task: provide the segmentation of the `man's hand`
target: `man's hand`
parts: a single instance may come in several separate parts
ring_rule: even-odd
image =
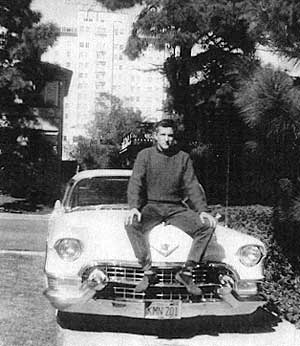
[[[141,212],[136,208],[132,208],[134,209],[129,210],[128,214],[125,219],[125,225],[127,226],[131,225],[135,222],[140,222],[141,220]]]
[[[205,223],[207,221],[209,225],[211,228],[215,228],[217,224],[217,221],[213,216],[206,212],[201,212],[199,216],[202,223]]]

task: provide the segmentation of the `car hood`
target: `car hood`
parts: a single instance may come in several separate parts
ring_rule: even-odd
[[[125,261],[136,262],[136,259],[124,227],[124,221],[127,211],[126,209],[118,210],[108,208],[103,210],[81,210],[66,213],[62,212],[54,212],[50,219],[47,245],[50,252],[55,253],[54,246],[57,240],[64,238],[76,238],[80,240],[83,245],[83,252],[81,257],[72,264],[73,270],[78,270],[78,268],[93,262],[100,261],[106,261],[121,262]],[[256,238],[236,231],[226,227],[218,225],[210,242],[205,254],[204,260],[223,262],[235,268],[239,273],[241,277],[250,275],[248,269],[247,274],[243,274],[243,266],[240,262],[237,254],[239,249],[243,246],[248,244],[263,246],[262,242]],[[162,224],[152,230],[149,237],[153,262],[158,264],[164,262],[170,263],[185,262],[191,246],[192,240],[187,234],[175,227],[170,225],[166,226]]]

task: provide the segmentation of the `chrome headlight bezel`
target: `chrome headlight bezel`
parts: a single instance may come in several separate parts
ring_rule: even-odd
[[[255,244],[248,244],[243,246],[239,249],[237,254],[238,254],[240,262],[244,265],[248,267],[252,267],[255,266],[260,263],[265,254],[265,252],[262,246]]]
[[[61,259],[67,262],[73,262],[79,258],[81,256],[83,248],[82,242],[78,239],[74,238],[62,238],[58,240],[57,240],[54,246],[55,249],[57,253]]]

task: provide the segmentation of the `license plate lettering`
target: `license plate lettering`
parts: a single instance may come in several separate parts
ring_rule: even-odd
[[[181,304],[180,300],[175,302],[154,302],[146,303],[145,308],[145,318],[160,319],[177,319],[181,318]]]

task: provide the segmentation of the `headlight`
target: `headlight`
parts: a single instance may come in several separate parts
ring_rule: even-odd
[[[56,242],[54,247],[56,250],[59,256],[64,260],[69,262],[74,261],[79,258],[82,252],[82,245],[80,241],[76,239],[72,238],[63,238],[65,239],[61,239]]]
[[[248,245],[241,247],[238,252],[239,258],[241,263],[245,265],[246,266],[250,266],[248,267],[254,266],[259,263],[259,262],[263,256],[263,252],[261,247],[256,245]]]

